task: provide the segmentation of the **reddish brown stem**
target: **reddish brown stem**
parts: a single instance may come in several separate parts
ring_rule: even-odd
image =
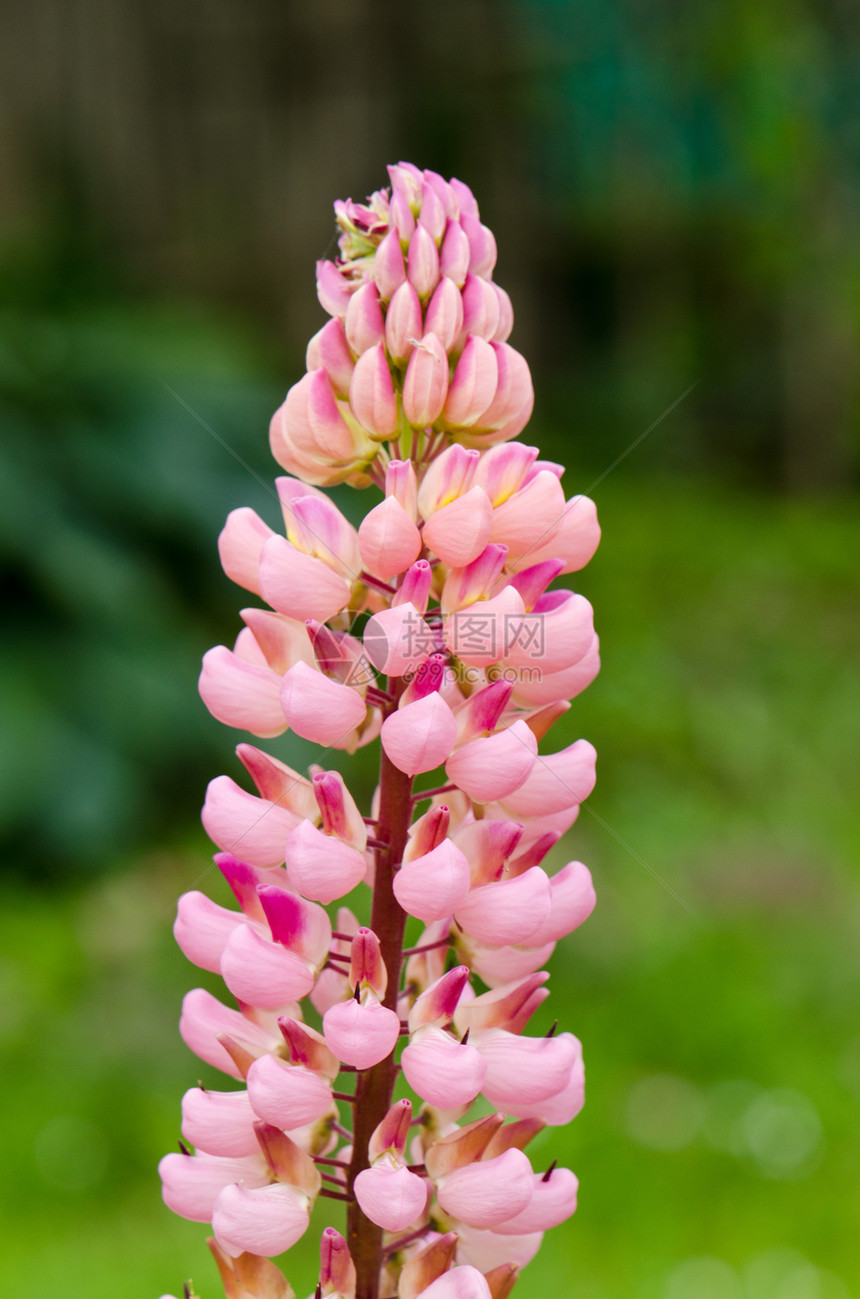
[[[386,850],[376,849],[375,882],[370,926],[378,937],[388,977],[384,1006],[396,1010],[399,989],[406,915],[397,902],[392,888],[395,871],[402,859],[412,812],[411,793],[412,779],[394,767],[383,750],[380,770],[379,839],[386,841]],[[355,1179],[368,1164],[367,1152],[370,1136],[390,1108],[397,1069],[393,1054],[358,1075],[355,1095],[353,1156],[347,1179],[348,1192],[351,1196]],[[347,1239],[357,1274],[356,1299],[378,1299],[380,1275],[383,1255],[382,1230],[365,1216],[356,1202],[348,1210]],[[392,683],[396,695],[402,691],[403,682]]]

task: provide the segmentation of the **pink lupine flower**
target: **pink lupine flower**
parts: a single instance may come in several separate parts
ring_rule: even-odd
[[[552,584],[587,561],[600,535],[592,502],[561,492],[563,468],[513,440],[531,415],[534,395],[527,361],[507,342],[514,321],[510,298],[493,280],[497,249],[469,186],[403,162],[389,168],[390,189],[336,203],[338,255],[317,265],[317,294],[328,319],[307,345],[306,369],[270,422],[270,447],[289,476],[276,478],[284,536],[246,508],[231,512],[218,541],[224,572],[271,607],[246,608],[233,649],[219,646],[204,657],[199,693],[212,714],[227,725],[270,738],[287,731],[346,753],[381,739],[380,783],[365,818],[338,772],[311,765],[307,777],[249,743],[237,748],[255,793],[221,775],[208,788],[202,817],[238,911],[191,891],[180,898],[174,934],[188,958],[224,979],[240,1006],[234,1010],[198,988],[184,1002],[179,1030],[192,1052],[246,1087],[229,1093],[192,1088],[182,1100],[182,1133],[196,1150],[161,1161],[165,1200],[179,1213],[213,1225],[212,1250],[229,1299],[289,1299],[293,1291],[269,1259],[301,1238],[317,1196],[346,1201],[349,1248],[334,1227],[321,1233],[319,1293],[323,1298],[506,1299],[548,1229],[576,1209],[576,1178],[565,1168],[535,1175],[523,1148],[546,1125],[567,1123],[583,1105],[584,1077],[580,1044],[572,1034],[521,1036],[548,993],[545,965],[557,941],[584,921],[595,903],[590,873],[577,861],[549,876],[544,860],[592,790],[595,754],[586,740],[542,756],[538,744],[600,668],[591,607],[582,596]],[[322,489],[341,482],[384,492],[356,530]],[[334,925],[323,908],[360,885],[371,891],[372,929],[341,905]],[[414,1128],[410,1101],[390,1099],[405,1084],[425,1102]],[[412,949],[402,949],[409,915],[426,925]],[[304,1022],[305,997],[322,1017],[322,1033]],[[497,1112],[469,1121],[471,1103],[490,1103]],[[415,791],[415,776],[440,772]],[[454,1229],[439,1233],[440,1212]]]

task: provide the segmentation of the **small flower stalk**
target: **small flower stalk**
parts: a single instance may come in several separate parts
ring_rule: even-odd
[[[554,581],[586,564],[600,539],[593,503],[581,496],[564,497],[561,468],[518,440],[534,403],[528,365],[508,341],[514,319],[508,295],[493,281],[496,245],[467,186],[404,163],[389,168],[390,186],[361,203],[338,202],[339,256],[317,264],[317,294],[329,318],[308,345],[307,368],[271,421],[271,451],[288,476],[275,479],[284,528],[275,532],[248,508],[231,512],[218,543],[224,571],[252,597],[235,644],[206,653],[199,684],[203,701],[218,721],[266,742],[290,730],[320,746],[319,761],[304,775],[244,738],[236,752],[248,778],[216,777],[207,790],[202,817],[236,906],[223,907],[194,891],[179,900],[174,935],[189,961],[224,978],[226,1002],[199,988],[185,997],[179,1029],[190,1050],[224,1075],[224,1088],[192,1087],[183,1098],[180,1149],[160,1162],[165,1203],[179,1215],[212,1226],[210,1244],[228,1299],[284,1299],[294,1294],[275,1259],[303,1237],[319,1198],[346,1220],[322,1231],[317,1297],[336,1299],[504,1299],[548,1231],[575,1212],[578,1186],[572,1170],[532,1163],[527,1148],[543,1127],[570,1123],[585,1098],[582,1051],[571,1031],[529,1036],[527,1023],[548,995],[546,964],[557,942],[589,917],[595,897],[588,868],[575,860],[551,874],[545,860],[594,787],[595,751],[585,739],[555,750],[546,735],[600,668],[589,601]],[[379,784],[365,816],[336,769],[336,754],[370,746],[379,752]],[[340,483],[378,491],[356,530],[322,489]]]

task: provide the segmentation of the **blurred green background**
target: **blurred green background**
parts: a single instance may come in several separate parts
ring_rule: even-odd
[[[553,959],[553,1014],[585,1040],[590,1101],[573,1126],[538,1139],[538,1161],[568,1161],[583,1182],[577,1217],[551,1234],[517,1286],[524,1299],[840,1299],[860,1294],[855,1234],[860,1086],[857,734],[860,709],[857,557],[860,125],[860,12],[844,0],[695,0],[682,9],[659,0],[440,0],[431,6],[362,2],[40,0],[5,11],[0,58],[0,390],[5,600],[0,798],[4,900],[0,920],[4,1239],[0,1288],[17,1299],[151,1299],[193,1275],[205,1299],[221,1294],[198,1228],[162,1207],[154,1164],[177,1139],[180,1095],[202,1072],[175,1032],[181,994],[200,978],[172,945],[174,899],[205,873],[210,849],[196,818],[207,779],[235,768],[233,736],[207,716],[194,689],[201,652],[234,636],[242,594],[219,573],[214,539],[229,508],[248,503],[274,523],[267,418],[302,371],[304,342],[323,320],[313,289],[313,260],[333,250],[332,199],[382,186],[385,164],[402,157],[469,181],[500,244],[497,280],[512,293],[517,317],[513,341],[533,365],[538,407],[525,437],[569,466],[565,484],[596,497],[605,541],[576,585],[593,601],[604,648],[604,672],[557,728],[557,747],[584,733],[601,752],[599,784],[564,846],[594,871],[600,907]],[[313,1289],[313,1240],[286,1261],[299,1297]],[[361,759],[343,764],[366,798],[374,777]],[[284,738],[272,750],[305,764],[311,751]],[[345,489],[337,498],[353,514],[363,503]]]

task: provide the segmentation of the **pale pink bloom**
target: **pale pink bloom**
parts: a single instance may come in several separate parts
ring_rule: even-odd
[[[242,743],[237,746],[236,754],[251,777],[261,797],[288,809],[300,818],[315,815],[314,805],[315,797],[310,781],[288,765],[250,744]]]
[[[333,1103],[329,1084],[317,1073],[300,1065],[286,1065],[271,1055],[264,1055],[253,1062],[248,1071],[247,1084],[249,1101],[257,1117],[283,1130],[289,1130],[316,1122],[331,1111]]]
[[[355,1196],[364,1214],[373,1222],[389,1231],[401,1231],[412,1225],[426,1209],[429,1188],[426,1181],[412,1172],[394,1156],[384,1153],[372,1166],[359,1173],[354,1182]]]
[[[367,843],[367,829],[362,816],[340,773],[333,771],[324,771],[317,769],[313,773],[312,792],[320,812],[324,833],[334,836],[363,853]]]
[[[449,916],[467,899],[470,885],[470,869],[468,860],[461,850],[449,839],[445,839],[428,853],[404,863],[394,877],[392,890],[404,910],[427,923]]]
[[[457,286],[463,288],[468,272],[471,252],[468,240],[460,224],[453,221],[448,224],[440,252],[440,267],[443,274],[450,277]]]
[[[490,229],[481,223],[477,215],[464,211],[461,215],[460,222],[469,242],[470,250],[470,258],[469,269],[472,274],[490,278],[496,262],[497,252],[495,237]]]
[[[396,607],[403,603],[411,603],[422,614],[426,612],[432,583],[432,568],[426,559],[418,559],[405,573],[397,592],[392,598],[392,605]]]
[[[485,667],[500,660],[504,655],[511,639],[511,631],[526,612],[521,595],[508,584],[498,594],[487,600],[476,600],[467,607],[446,618],[444,629],[445,643],[454,655],[471,666]]]
[[[460,336],[463,326],[463,299],[457,286],[450,277],[444,276],[439,283],[428,306],[425,316],[425,328],[436,335],[445,350],[450,353]]]
[[[535,1174],[532,1198],[526,1208],[507,1221],[496,1225],[495,1231],[504,1235],[519,1235],[543,1231],[558,1225],[567,1219],[575,1212],[577,1204],[578,1180],[571,1170],[561,1167],[552,1170],[548,1176]]]
[[[512,331],[514,320],[513,308],[509,294],[497,284],[492,283],[499,302],[499,322],[494,337],[495,341],[504,343]]]
[[[251,1106],[248,1091],[220,1092],[198,1086],[187,1091],[182,1099],[182,1136],[200,1152],[227,1158],[238,1158],[259,1154],[259,1146],[253,1124],[258,1119]]]
[[[469,490],[479,461],[479,454],[474,451],[469,451],[455,443],[449,446],[431,461],[422,478],[417,494],[418,509],[422,518],[429,521],[434,513]]]
[[[543,986],[550,976],[544,971],[528,975],[491,990],[462,1003],[455,1012],[455,1025],[459,1033],[497,1027],[519,1034],[531,1016],[549,993]]]
[[[555,948],[554,942],[538,947],[523,947],[505,946],[493,948],[479,944],[470,938],[464,945],[464,956],[469,962],[474,972],[492,989],[530,974],[548,962]]]
[[[422,698],[399,708],[383,722],[381,731],[382,745],[391,762],[400,770],[412,776],[435,769],[448,758],[456,737],[456,721],[450,708],[437,692],[433,691]]]
[[[543,1232],[527,1234],[520,1236],[501,1235],[494,1231],[477,1229],[461,1223],[458,1230],[457,1262],[471,1264],[482,1272],[488,1272],[493,1268],[509,1262],[522,1269],[536,1256],[543,1239]]]
[[[423,856],[439,846],[447,835],[450,823],[450,810],[443,804],[432,806],[427,812],[412,823],[407,832],[407,841],[403,854],[403,862],[409,862]]]
[[[327,1045],[340,1060],[359,1069],[367,1069],[392,1053],[400,1033],[400,1020],[396,1013],[381,1005],[372,993],[366,993],[362,1003],[352,999],[330,1007],[323,1017],[323,1029]]]
[[[228,516],[218,540],[219,554],[224,572],[232,580],[246,589],[260,595],[259,572],[260,556],[265,542],[276,534],[251,508],[243,507],[232,511]]]
[[[380,298],[387,302],[406,279],[405,263],[398,234],[393,230],[384,236],[377,247],[374,259],[373,272]]]
[[[520,842],[523,827],[512,821],[485,819],[478,821],[469,821],[459,827],[454,836],[456,844],[465,854],[470,862],[472,887],[476,888],[499,878],[508,861]]]
[[[309,996],[314,1007],[321,1016],[332,1006],[345,1000],[352,992],[346,975],[333,968],[324,968],[318,976],[313,990]],[[356,917],[347,907],[338,907],[335,929],[341,934],[354,935],[359,927]],[[347,957],[350,953],[350,943],[335,938],[332,943],[332,951]]]
[[[162,1194],[165,1202],[172,1211],[192,1221],[210,1222],[215,1204],[220,1194],[227,1185],[241,1181],[252,1187],[266,1186],[271,1180],[264,1158],[259,1151],[255,1154],[242,1158],[225,1158],[202,1153],[194,1155],[168,1154],[159,1163],[158,1170],[162,1180]]]
[[[570,933],[585,921],[593,910],[596,900],[595,892],[590,871],[583,863],[575,861],[569,863],[550,879],[551,903],[550,912],[546,920],[528,940],[531,945],[538,946],[548,942],[554,942]]]
[[[356,1270],[344,1238],[333,1227],[326,1227],[322,1232],[320,1246],[320,1281],[323,1297],[340,1296],[344,1299],[354,1299],[356,1283]]]
[[[440,272],[440,262],[439,253],[433,236],[424,225],[419,223],[410,241],[407,256],[407,277],[421,299],[425,299],[431,294],[439,280]]]
[[[418,996],[408,1015],[408,1025],[411,1033],[425,1026],[442,1027],[450,1023],[454,1015],[461,997],[467,990],[469,975],[469,967],[461,964],[438,978]]]
[[[345,315],[344,326],[347,340],[353,353],[359,357],[377,344],[384,337],[384,320],[379,301],[379,292],[374,282],[366,282],[351,295]]]
[[[542,1100],[519,1104],[510,1111],[522,1118],[537,1118],[551,1126],[565,1126],[583,1109],[585,1094],[585,1080],[581,1048],[577,1042],[578,1052],[571,1066],[567,1080],[561,1089],[553,1095]]]
[[[348,583],[322,559],[302,552],[281,536],[275,535],[264,544],[261,556],[259,572],[262,595],[273,608],[295,619],[317,619],[324,621],[343,609],[349,601],[350,591]]]
[[[316,285],[319,302],[331,316],[344,316],[350,297],[350,286],[331,261],[321,259],[316,262]]]
[[[437,244],[441,241],[447,225],[447,216],[448,206],[431,183],[425,178],[421,192],[421,203],[419,219],[419,224],[425,226]]]
[[[210,838],[225,851],[235,850],[251,865],[265,868],[279,865],[284,860],[284,844],[299,822],[298,816],[285,805],[249,794],[227,776],[219,776],[209,783],[201,816],[204,827]]]
[[[579,694],[594,680],[600,669],[599,642],[595,635],[586,653],[576,662],[558,672],[548,673],[541,671],[536,680],[532,679],[534,663],[523,672],[522,679],[512,683],[514,691],[512,698],[515,705],[531,708],[545,705],[555,700],[572,698]]]
[[[355,580],[360,562],[357,533],[354,527],[328,497],[314,489],[286,494],[283,489],[286,479],[277,479],[280,492],[280,499],[286,525],[288,540],[302,553],[320,559],[349,583]]]
[[[383,344],[379,343],[366,351],[358,360],[351,381],[349,392],[350,407],[356,418],[375,440],[383,440],[392,436],[398,427],[399,415],[390,372]]]
[[[511,555],[518,556],[526,552],[527,548],[545,536],[551,537],[560,525],[565,505],[563,491],[557,477],[548,470],[542,470],[510,496],[494,508],[491,540],[508,546]]]
[[[387,349],[393,360],[400,367],[405,367],[415,351],[415,340],[420,339],[423,329],[421,306],[417,293],[410,283],[404,281],[395,292],[387,309],[385,324],[385,340]]]
[[[539,756],[526,780],[512,793],[504,797],[504,806],[511,815],[532,818],[562,811],[572,804],[578,804],[587,799],[594,787],[596,752],[588,741],[580,739],[557,753]]]
[[[177,915],[173,930],[177,943],[187,958],[200,967],[215,973],[220,972],[221,957],[229,937],[237,925],[247,923],[240,913],[219,906],[199,891],[191,891],[181,896],[177,905]]]
[[[242,1074],[218,1038],[225,1035],[241,1043],[254,1055],[278,1050],[281,1044],[280,1034],[273,1028],[267,1028],[235,1010],[225,1006],[207,991],[195,988],[184,996],[179,1027],[181,1036],[188,1047],[205,1062],[237,1079],[241,1079]]]
[[[342,321],[338,319],[331,319],[310,339],[306,352],[306,366],[309,371],[320,368],[326,371],[336,394],[344,398],[349,391],[350,383],[355,364],[347,342]]]
[[[494,735],[476,738],[455,751],[446,763],[446,772],[449,778],[475,802],[488,803],[510,798],[526,781],[535,764],[537,753],[537,741],[525,722],[520,720]]]
[[[359,447],[353,432],[345,421],[327,373],[321,368],[307,373],[304,377],[291,387],[281,408],[282,432],[293,444],[299,453],[336,465],[345,466],[352,461]],[[296,473],[295,477],[304,478],[303,473]]]
[[[478,557],[465,567],[451,569],[443,585],[440,601],[442,612],[446,616],[477,601],[489,599],[502,573],[507,553],[507,547],[489,543]]]
[[[288,881],[285,877],[282,882],[265,882],[257,886],[257,894],[274,941],[290,949],[313,965],[321,964],[328,954],[332,936],[331,922],[324,908],[306,900],[288,887]]]
[[[535,866],[520,876],[491,883],[477,889],[473,889],[466,900],[455,912],[455,918],[462,929],[482,943],[492,946],[516,945],[529,942],[549,917],[551,906],[551,893],[549,880],[542,868]]]
[[[221,963],[221,973],[227,986],[239,1001],[268,1010],[276,1010],[307,995],[314,985],[314,973],[308,962],[293,952],[262,937],[246,923],[235,928],[224,948]]]
[[[469,427],[474,424],[493,399],[498,383],[498,366],[495,352],[491,344],[475,334],[470,334],[458,362],[450,383],[443,412],[444,422],[451,428]],[[494,304],[496,299],[490,295]]]
[[[279,696],[281,682],[279,676],[269,668],[247,662],[223,646],[216,646],[205,653],[199,683],[199,691],[204,703],[214,717],[226,725],[250,731],[261,737],[273,737],[282,733],[288,727]]]
[[[223,1250],[232,1257],[247,1253],[263,1256],[276,1256],[293,1246],[306,1231],[309,1223],[310,1202],[307,1195],[287,1184],[276,1183],[268,1186],[227,1185],[217,1198],[212,1215],[213,1234]]]
[[[581,1046],[571,1033],[562,1033],[551,1038],[523,1037],[496,1027],[473,1034],[471,1038],[486,1061],[488,1068],[483,1091],[491,1104],[517,1117],[530,1117],[532,1112],[522,1111],[555,1095],[568,1085],[572,1069],[581,1055]]]
[[[487,1281],[480,1271],[470,1265],[460,1265],[452,1268],[444,1273],[421,1292],[425,1299],[492,1299],[491,1291]]]
[[[382,610],[371,617],[366,624],[363,635],[363,642],[367,655],[374,667],[387,676],[401,676],[413,672],[427,657],[434,645],[434,636],[426,622],[411,604],[406,603]]]
[[[362,696],[355,690],[331,679],[299,662],[286,673],[281,683],[280,702],[289,727],[298,735],[324,746],[345,747],[352,733],[364,720],[367,710]]]
[[[489,541],[492,524],[492,507],[482,488],[475,487],[440,508],[433,514],[425,525],[423,536],[424,544],[451,567],[463,567],[479,556]]]
[[[486,1072],[486,1063],[474,1047],[457,1041],[441,1028],[429,1025],[414,1032],[400,1059],[407,1082],[423,1100],[443,1110],[452,1110],[471,1103],[480,1092]]]
[[[363,565],[370,573],[387,580],[406,570],[416,559],[422,549],[422,540],[418,528],[401,503],[392,494],[368,513],[359,527],[359,540]]]
[[[518,442],[493,446],[481,455],[475,474],[475,481],[484,487],[495,509],[502,504],[521,488],[531,474],[539,453],[539,449]]]
[[[541,671],[550,674],[560,671],[585,655],[593,643],[594,634],[592,605],[583,597],[570,591],[549,591],[535,602],[530,613],[523,617],[520,634],[515,634],[515,628],[510,628],[508,640],[503,656],[505,663],[516,668],[537,665]],[[528,634],[532,628],[535,635]]]
[[[303,896],[326,904],[349,893],[366,875],[366,861],[363,853],[316,828],[310,820],[304,820],[290,834],[284,849],[284,858],[291,885]]]
[[[600,531],[594,503],[587,497],[579,495],[570,499],[567,503],[557,529],[553,529],[551,537],[541,539],[526,553],[519,557],[511,557],[511,567],[515,568],[533,564],[545,558],[556,557],[563,559],[565,573],[577,571],[586,565],[594,554],[600,539]]]
[[[379,939],[370,928],[363,926],[358,928],[351,941],[349,982],[351,987],[360,987],[361,991],[369,989],[379,1001],[384,997],[387,987],[388,977],[386,967],[382,957]]]
[[[436,336],[431,332],[423,335],[409,357],[403,388],[403,408],[406,418],[411,425],[420,428],[432,425],[442,412],[448,389],[448,358],[442,345]]]
[[[507,1220],[526,1207],[531,1198],[533,1190],[533,1176],[530,1162],[523,1152],[514,1148],[498,1156],[466,1165],[439,1179],[436,1187],[439,1204],[448,1213],[475,1227],[486,1228]]]

